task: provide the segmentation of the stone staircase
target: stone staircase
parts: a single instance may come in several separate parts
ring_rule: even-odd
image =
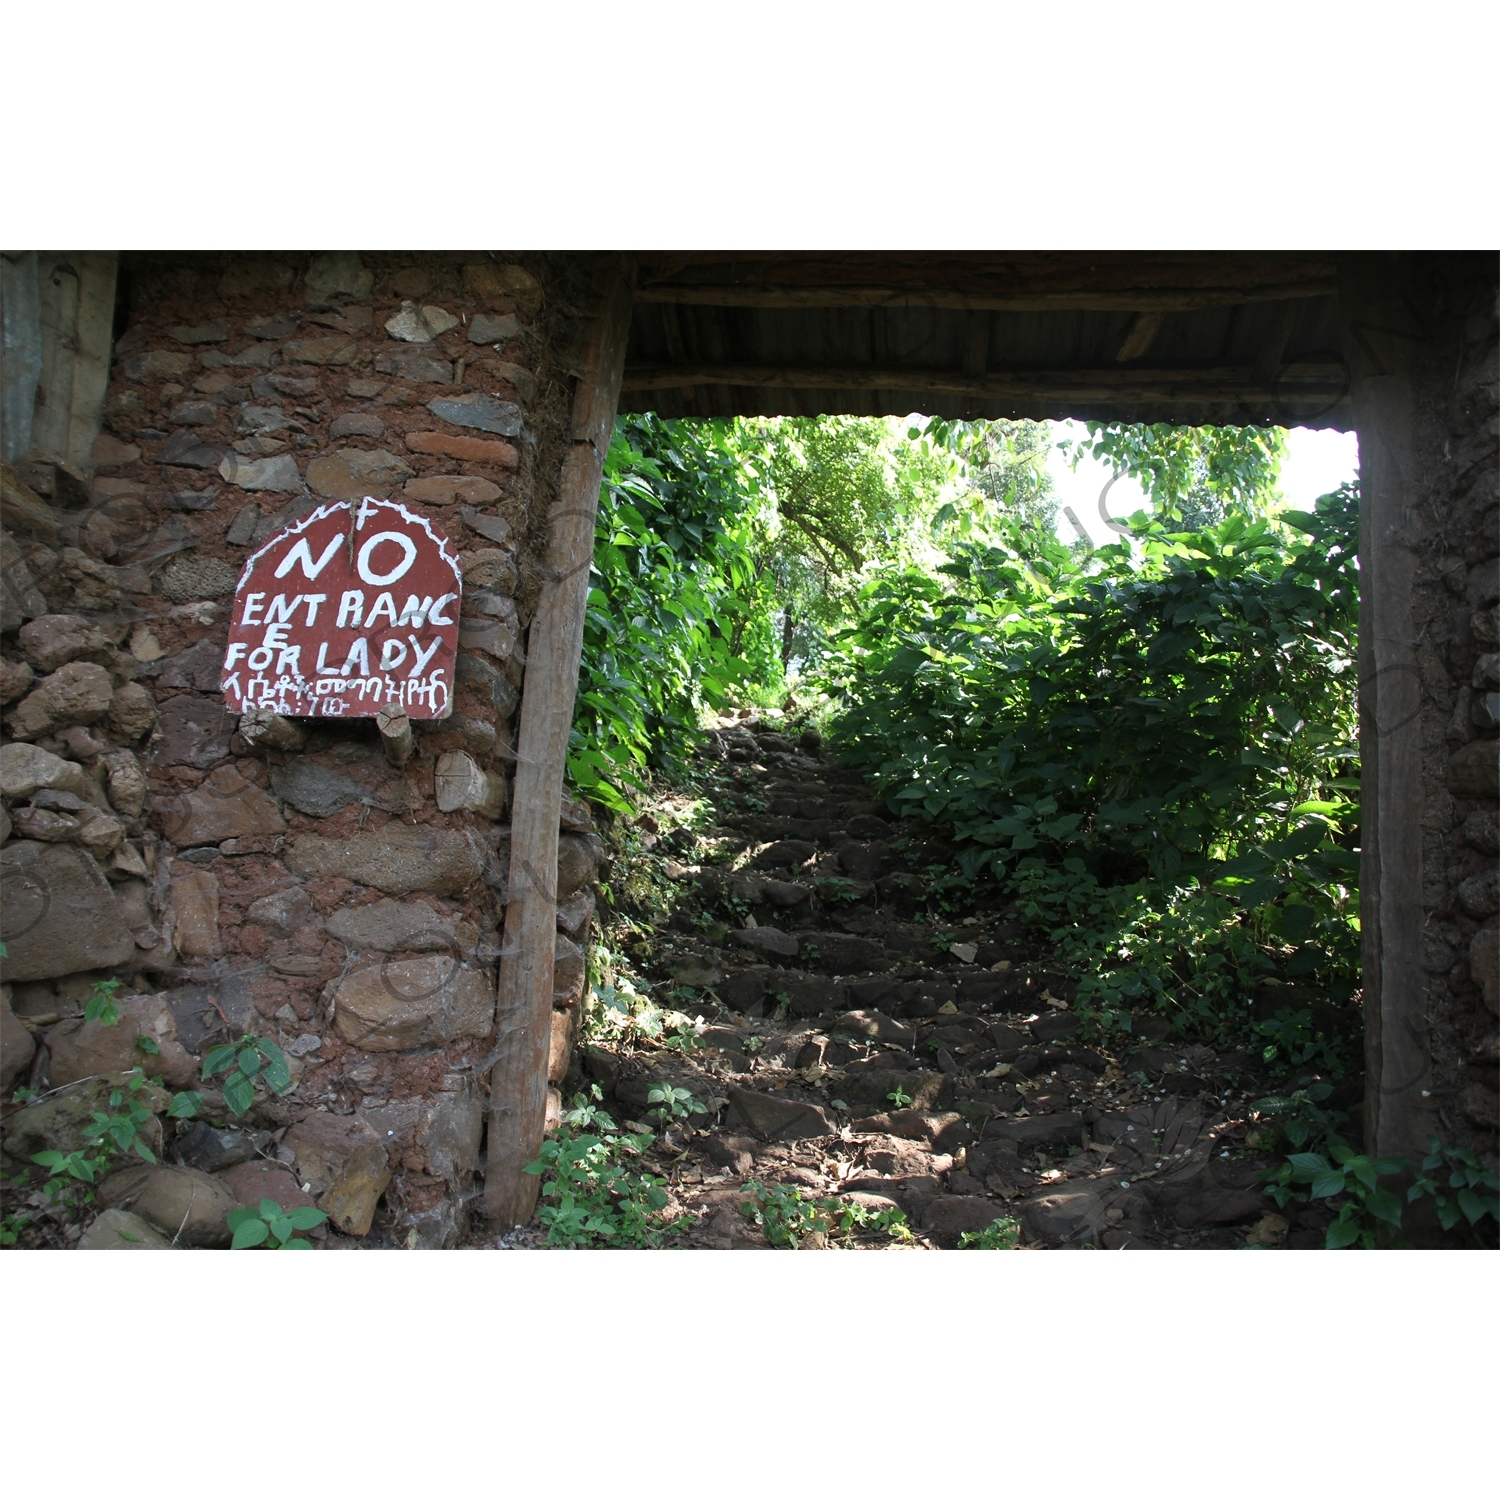
[[[623,1118],[645,1119],[650,1089],[663,1081],[687,1090],[710,1111],[664,1131],[652,1155],[690,1219],[689,1248],[758,1248],[766,1242],[740,1212],[748,1179],[905,1212],[920,1247],[943,1248],[1007,1215],[1019,1222],[1023,1246],[1126,1248],[1322,1243],[1321,1210],[1288,1224],[1255,1182],[1265,1160],[1246,1154],[1248,1102],[1266,1089],[1245,1055],[1173,1044],[1165,1018],[1139,1015],[1125,1048],[1083,1039],[1071,1005],[1077,985],[990,887],[957,890],[943,883],[954,849],[925,824],[894,820],[857,773],[836,766],[812,729],[797,736],[756,720],[724,722],[705,745],[696,790],[713,812],[711,824],[674,817],[672,797],[618,838],[612,879],[650,867],[667,897],[603,919],[657,1005],[699,1018],[699,1044],[674,1053],[630,1035],[583,1042],[564,1091],[596,1081]],[[838,1243],[889,1248],[889,1238],[856,1236]]]

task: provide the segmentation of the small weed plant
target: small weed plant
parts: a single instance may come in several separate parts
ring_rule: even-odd
[[[739,1205],[742,1216],[761,1229],[767,1241],[773,1248],[794,1249],[810,1235],[821,1234],[828,1238],[865,1234],[882,1234],[901,1242],[913,1239],[905,1213],[894,1207],[874,1211],[857,1203],[830,1198],[812,1198],[791,1187],[780,1185],[768,1186],[753,1179],[745,1184],[749,1196]]]
[[[655,1107],[649,1112],[664,1127],[674,1122],[686,1120],[693,1116],[707,1113],[706,1106],[696,1100],[689,1090],[664,1083],[653,1086],[648,1092],[647,1102]]]
[[[1013,1217],[999,1217],[983,1230],[966,1232],[960,1235],[958,1248],[980,1250],[1013,1250],[1019,1247],[1020,1225]]]
[[[284,1054],[274,1042],[252,1035],[245,1035],[236,1042],[211,1048],[203,1059],[203,1076],[205,1081],[221,1072],[225,1074],[222,1091],[226,1107],[237,1117],[246,1114],[254,1102],[256,1082],[263,1082],[277,1096],[286,1093],[291,1085],[290,1070]]]
[[[1496,1226],[1500,1223],[1500,1178],[1485,1168],[1472,1151],[1444,1144],[1434,1135],[1429,1140],[1429,1155],[1423,1160],[1415,1181],[1408,1190],[1408,1201],[1414,1203],[1423,1198],[1432,1199],[1441,1228],[1450,1233],[1458,1229],[1463,1240],[1472,1247],[1494,1247]]]
[[[123,986],[123,981],[115,978],[96,982],[84,1008],[84,1018],[86,1022],[97,1022],[106,1026],[114,1026],[118,1021],[121,1014],[115,1002],[115,997]]]
[[[547,1232],[547,1245],[563,1248],[659,1248],[675,1236],[675,1220],[663,1217],[669,1205],[665,1179],[639,1169],[640,1159],[655,1139],[650,1133],[620,1133],[613,1120],[599,1108],[597,1086],[591,1096],[577,1094],[561,1128],[544,1140],[539,1158],[526,1166],[527,1172],[544,1178],[540,1193],[545,1201],[536,1216]]]
[[[271,1200],[262,1198],[257,1208],[244,1207],[230,1211],[225,1218],[232,1234],[231,1249],[267,1248],[285,1250],[306,1250],[312,1248],[310,1242],[298,1236],[297,1232],[314,1228],[323,1223],[328,1215],[308,1205],[288,1210]]]

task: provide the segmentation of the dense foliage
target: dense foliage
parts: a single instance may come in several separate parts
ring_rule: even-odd
[[[701,710],[721,704],[733,685],[763,680],[777,661],[768,617],[754,608],[755,565],[748,545],[754,507],[758,503],[728,423],[667,422],[650,415],[620,419],[605,463],[569,769],[574,785],[603,805],[621,809],[648,765],[671,766],[693,737]]]
[[[846,635],[829,679],[843,706],[834,727],[845,758],[867,770],[895,809],[952,825],[965,874],[1001,874],[1062,950],[1093,972],[1085,988],[1109,1015],[1122,999],[1152,991],[1207,1018],[1244,991],[1256,971],[1317,972],[1326,986],[1348,990],[1355,970],[1354,655],[1357,499],[1348,487],[1278,524],[1237,513],[1205,531],[1168,531],[1159,521],[1138,522],[1131,539],[1082,556],[1043,534],[1013,526],[1004,542],[966,545],[933,575],[908,568],[868,585],[862,619]]]
[[[569,772],[575,786],[600,803],[621,810],[649,768],[671,769],[694,738],[702,712],[734,698],[766,704],[777,702],[798,668],[819,659],[831,631],[853,619],[866,568],[879,562],[912,562],[930,552],[929,535],[967,534],[985,497],[971,491],[967,506],[947,498],[957,466],[952,455],[931,443],[904,438],[892,421],[848,418],[694,422],[643,415],[619,419],[604,469]],[[1034,435],[1024,463],[1035,469],[1039,441]]]
[[[1279,427],[1193,427],[1164,424],[1141,425],[1088,422],[1086,437],[1074,445],[1074,460],[1088,455],[1109,466],[1116,476],[1139,480],[1158,522],[1175,522],[1181,529],[1198,529],[1219,524],[1232,515],[1266,515],[1278,497],[1277,481],[1286,443]]]

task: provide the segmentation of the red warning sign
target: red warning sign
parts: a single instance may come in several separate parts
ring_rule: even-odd
[[[396,502],[367,497],[356,504],[346,501],[326,505],[274,536],[249,558],[237,586],[222,679],[227,706],[238,714],[258,707],[297,717],[372,717],[388,704],[399,705],[413,719],[441,719],[451,712],[462,579],[456,551],[443,533]]]

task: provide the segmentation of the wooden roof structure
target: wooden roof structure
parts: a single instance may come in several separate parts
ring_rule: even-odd
[[[1295,252],[779,252],[639,252],[621,410],[652,410],[667,417],[843,414],[1168,422],[1193,425],[1269,423],[1350,430],[1349,369],[1341,344],[1333,254]]]

